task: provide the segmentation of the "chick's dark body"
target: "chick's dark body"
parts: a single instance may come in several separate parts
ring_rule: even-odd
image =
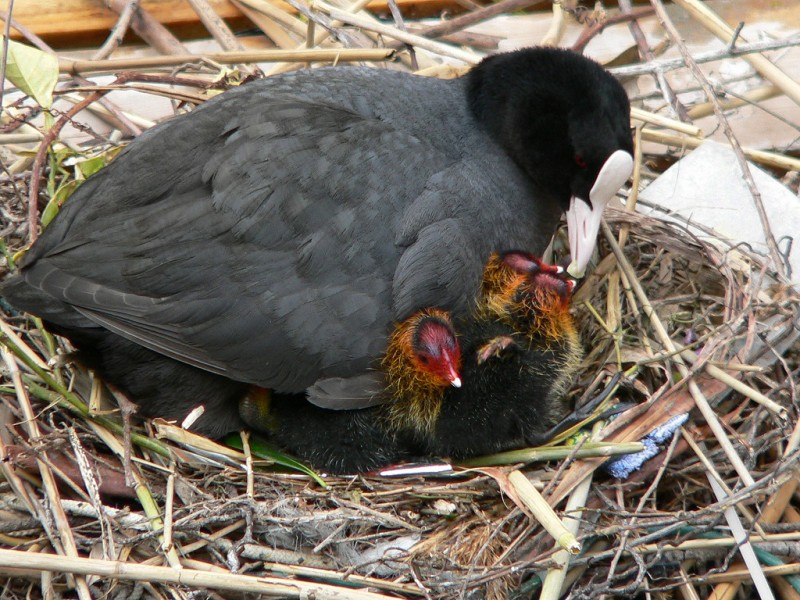
[[[388,419],[388,404],[365,409],[330,411],[290,397],[273,397],[270,409],[271,423],[266,432],[272,440],[322,471],[332,473],[353,473],[377,469],[406,459],[436,456],[457,459],[545,443],[547,431],[569,411],[563,396],[564,388],[573,375],[580,352],[577,338],[570,332],[559,340],[532,339],[500,321],[470,318],[457,324],[465,360],[462,367],[462,388],[449,387],[443,391],[440,411],[432,431],[421,431],[411,428],[393,429]],[[475,358],[486,341],[501,336],[510,336],[517,342],[498,356],[494,356],[479,365]]]

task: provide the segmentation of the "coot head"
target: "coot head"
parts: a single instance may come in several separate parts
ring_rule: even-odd
[[[593,250],[602,214],[606,205],[631,174],[633,148],[629,122],[630,107],[625,91],[619,83],[597,63],[568,50],[551,48],[531,48],[488,57],[469,73],[468,96],[471,110],[477,119],[531,178],[539,195],[558,202],[566,212],[573,261],[568,270],[574,276],[582,276]]]

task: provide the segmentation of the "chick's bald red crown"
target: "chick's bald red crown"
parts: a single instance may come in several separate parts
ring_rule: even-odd
[[[460,370],[461,366],[461,349],[449,319],[437,314],[424,314],[413,329],[412,340],[412,348],[421,369],[428,371],[433,377],[444,385],[461,386]]]
[[[555,291],[560,297],[565,308],[568,304],[576,284],[575,280],[569,277],[563,267],[546,263],[540,258],[527,252],[519,250],[510,250],[490,258],[490,264],[494,261],[498,261],[511,269],[514,273],[524,276],[527,280],[526,293],[532,293],[537,291]],[[518,285],[515,281],[514,285]]]

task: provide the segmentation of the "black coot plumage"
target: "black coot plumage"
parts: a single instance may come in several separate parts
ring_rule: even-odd
[[[365,409],[330,411],[290,397],[274,395],[270,401],[250,404],[243,414],[253,428],[267,432],[274,441],[322,471],[333,473],[352,473],[376,469],[404,459],[431,456],[462,458],[548,442],[553,427],[569,412],[563,394],[578,365],[581,353],[577,332],[569,312],[572,284],[561,270],[524,253],[514,252],[500,256],[493,255],[486,268],[482,295],[469,316],[452,322],[447,314],[421,311],[397,326],[382,364],[391,398],[383,404]],[[454,365],[460,365],[460,378],[452,375]]]
[[[632,148],[628,102],[622,87],[596,63],[562,49],[529,49],[488,58],[463,78],[446,81],[369,68],[329,68],[298,72],[248,83],[142,134],[110,164],[82,185],[19,263],[20,272],[5,282],[1,294],[15,307],[36,315],[86,353],[100,373],[140,404],[145,415],[186,412],[201,399],[210,415],[224,414],[230,397],[239,393],[243,382],[290,394],[305,393],[311,401],[334,409],[367,405],[376,381],[370,371],[383,352],[393,324],[430,305],[464,316],[479,288],[484,258],[496,247],[544,248],[564,211],[571,208],[569,220],[577,271],[581,271],[594,244],[597,215],[630,174]],[[129,371],[128,359],[149,361],[155,378],[146,391]],[[215,417],[201,418],[196,430],[213,436],[236,421],[234,414],[222,425]],[[187,397],[178,382],[185,379],[214,392]]]

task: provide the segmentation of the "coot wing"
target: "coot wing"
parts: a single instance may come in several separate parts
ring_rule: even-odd
[[[23,263],[26,281],[114,332],[171,357],[229,377],[286,392],[300,392],[321,377],[349,377],[366,371],[385,348],[385,337],[396,318],[392,298],[395,269],[405,249],[412,258],[427,250],[407,228],[406,209],[421,196],[435,206],[436,175],[454,167],[459,160],[390,124],[335,107],[290,98],[270,104],[268,114],[256,104],[216,103],[214,113],[202,107],[192,119],[177,119],[144,136],[110,166],[79,189]],[[395,285],[404,304],[413,303],[414,293]],[[348,166],[356,162],[369,167],[354,178]],[[434,234],[437,212],[431,207],[427,227]],[[421,273],[426,269],[420,260],[405,260]],[[414,285],[426,285],[425,275],[416,275]],[[426,284],[438,280],[439,273],[432,273]]]

